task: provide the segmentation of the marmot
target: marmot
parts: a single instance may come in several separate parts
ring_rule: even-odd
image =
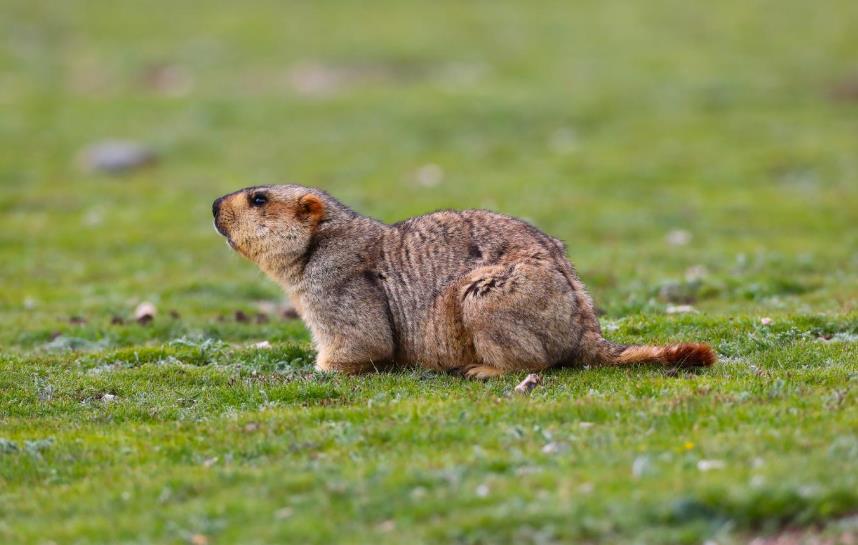
[[[676,344],[664,346],[625,346],[603,339],[592,300],[566,257],[563,243],[519,219],[484,210],[440,211],[389,225],[358,214],[322,190],[296,185],[252,186],[221,197],[212,204],[215,226],[237,252],[249,259],[283,287],[309,329],[318,353],[316,365],[319,370],[359,373],[400,365],[418,365],[432,370],[458,371],[471,378],[489,378],[513,371],[538,371],[554,366],[577,364],[621,365],[646,362],[683,366],[707,366],[715,363],[715,353],[705,344]]]

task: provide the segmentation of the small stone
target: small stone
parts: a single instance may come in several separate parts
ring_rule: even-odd
[[[423,187],[431,188],[440,185],[444,178],[444,171],[439,165],[430,163],[422,166],[417,169],[415,173],[414,178],[417,184]]]
[[[286,75],[287,84],[296,92],[302,95],[314,97],[325,97],[336,93],[345,83],[345,74],[333,67],[314,61],[304,61],[291,66]]]
[[[672,314],[693,313],[697,312],[693,306],[689,305],[668,305],[666,308],[666,314]]]
[[[259,349],[270,349],[272,346],[270,342],[268,341],[262,341],[254,344],[254,348]]]
[[[52,437],[42,439],[38,439],[24,442],[24,450],[40,459],[41,456],[41,452],[52,447],[54,440]]]
[[[103,403],[111,403],[115,401],[117,396],[113,394],[109,393],[106,393],[102,395],[101,400]]]
[[[279,520],[286,519],[290,517],[294,514],[294,509],[290,507],[285,507],[278,510],[274,513],[275,518]]]
[[[695,265],[688,268],[685,272],[685,278],[687,282],[696,282],[701,280],[706,277],[709,273],[708,269],[702,265]]]
[[[704,472],[713,470],[722,469],[726,466],[723,460],[704,460],[706,459],[698,461],[697,466],[698,470]]]
[[[566,450],[568,446],[562,443],[554,442],[550,442],[545,444],[541,450],[543,454],[547,454],[551,455],[560,453]]]
[[[156,154],[150,149],[141,144],[132,141],[118,140],[107,140],[92,145],[83,151],[80,157],[80,161],[85,169],[92,172],[99,172],[114,175],[124,174],[137,169],[153,164],[156,160]]]
[[[151,322],[154,318],[156,314],[156,307],[151,302],[142,302],[135,308],[134,317],[137,322],[141,324],[146,324]]]
[[[44,402],[48,402],[52,400],[54,391],[53,386],[48,384],[43,387],[39,388],[38,395],[40,401]]]
[[[565,127],[556,130],[551,134],[548,143],[550,149],[555,153],[563,155],[575,152],[579,148],[578,136],[575,130],[571,128]]]
[[[541,376],[537,374],[529,374],[522,382],[515,387],[514,392],[525,395],[530,394],[532,390],[542,382]]]
[[[634,461],[632,465],[632,473],[635,478],[638,479],[650,472],[651,468],[651,462],[649,456],[645,455],[637,457]]]
[[[94,227],[102,224],[104,220],[104,214],[102,210],[98,208],[90,208],[84,215],[82,219],[82,224],[88,227]]]
[[[387,533],[392,532],[395,528],[395,521],[391,520],[387,520],[381,523],[377,526],[377,530],[383,533]]]
[[[4,438],[0,438],[0,453],[13,453],[19,450],[18,444],[15,442]]]
[[[487,497],[490,493],[490,489],[488,485],[486,484],[481,484],[476,488],[475,493],[478,497],[483,498]]]
[[[669,231],[666,236],[666,241],[669,245],[674,246],[685,246],[690,242],[692,238],[692,234],[688,231],[680,229]]]

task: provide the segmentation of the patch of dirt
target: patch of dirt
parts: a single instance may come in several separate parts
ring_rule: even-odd
[[[244,312],[240,310],[236,310],[234,314],[234,318],[236,322],[242,323],[246,323],[250,321],[250,319],[248,315]]]

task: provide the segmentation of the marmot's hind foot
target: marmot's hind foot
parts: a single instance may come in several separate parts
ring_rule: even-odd
[[[487,379],[497,377],[502,375],[506,372],[495,367],[484,365],[480,365],[478,366],[472,366],[465,369],[464,374],[467,378],[476,379]]]

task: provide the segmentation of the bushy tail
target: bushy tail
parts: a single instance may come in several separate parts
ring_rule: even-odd
[[[714,364],[717,358],[715,353],[708,345],[701,343],[682,343],[662,346],[635,345],[626,347],[609,363],[620,364],[649,363],[657,363],[682,367],[695,367],[710,366]]]
[[[717,359],[715,352],[707,344],[699,343],[683,343],[660,346],[644,345],[632,345],[628,346],[615,344],[600,337],[595,341],[591,356],[593,360],[598,363],[613,365],[621,365],[641,363],[654,363],[682,367],[703,367],[713,365]]]

